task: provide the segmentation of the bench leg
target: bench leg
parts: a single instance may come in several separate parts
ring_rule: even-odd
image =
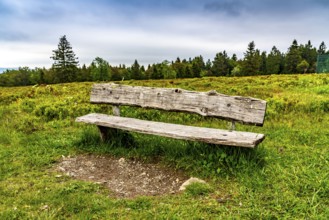
[[[101,126],[97,126],[100,132],[100,137],[102,142],[104,143],[110,140],[110,139],[116,141],[121,144],[122,144],[127,147],[131,147],[135,145],[135,142],[133,137],[129,132],[123,131],[119,129],[112,128]]]
[[[109,129],[108,127],[98,126],[98,128],[100,132],[100,137],[102,142],[104,142],[108,140],[110,135],[109,134]]]
[[[111,138],[115,138],[119,135],[120,131],[118,129],[101,126],[98,126],[98,128],[100,132],[100,137],[102,142],[106,142],[107,141]]]

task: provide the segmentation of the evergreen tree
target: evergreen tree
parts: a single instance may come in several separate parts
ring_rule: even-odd
[[[293,40],[293,42],[291,46],[289,48],[286,56],[285,63],[285,67],[284,72],[287,73],[297,73],[299,72],[297,69],[298,64],[302,61],[301,53],[298,45],[297,40]]]
[[[231,60],[236,61],[234,62],[238,61],[237,55],[234,53],[231,58]]]
[[[120,75],[120,71],[118,67],[111,67],[111,74],[112,72],[111,76],[111,80],[113,81],[117,81],[122,80],[123,77]]]
[[[282,53],[275,47],[277,46],[273,46],[270,53],[267,58],[266,63],[266,73],[269,74],[276,74],[280,73],[280,71],[282,64]]]
[[[317,53],[317,52],[316,48],[312,46],[310,39],[307,44],[303,45],[300,45],[300,49],[302,60],[306,61],[308,64],[308,66],[306,72],[310,73],[314,73],[316,69]],[[305,71],[305,69],[303,69],[303,74]],[[303,61],[304,65],[302,66],[305,66],[305,61],[304,63]]]
[[[87,68],[85,64],[84,63],[81,69],[80,68],[79,74],[77,78],[77,80],[82,82],[84,81],[88,81],[92,80],[90,72],[90,68]]]
[[[137,60],[135,60],[133,65],[131,67],[131,75],[132,79],[138,80],[142,79],[142,72],[140,68],[140,66]]]
[[[172,65],[168,65],[171,63],[166,60],[162,62],[159,66],[161,68],[159,68],[161,72],[164,79],[172,79],[176,78],[177,73],[176,72],[172,67]]]
[[[326,54],[326,46],[324,42],[322,41],[317,52],[319,56],[320,55]]]
[[[205,64],[202,56],[201,55],[196,57],[192,60],[192,76],[195,77],[199,77],[201,76],[201,72],[205,69]]]
[[[205,65],[205,70],[209,71],[211,69],[212,65],[211,61],[212,60],[208,59]]]
[[[184,74],[185,74],[184,78],[192,78],[193,77],[193,73],[191,68],[190,65],[186,65],[185,67]]]
[[[221,52],[217,53],[214,59],[213,64],[211,68],[212,75],[215,76],[229,76],[233,68],[230,64],[228,55],[227,55],[226,51]]]
[[[154,64],[153,64],[150,70],[151,74],[151,79],[160,79],[159,75],[158,71],[159,72],[156,65]]]
[[[264,50],[261,54],[261,62],[260,67],[259,71],[260,69],[260,74],[264,75],[264,73],[265,75],[267,71],[267,67],[266,63],[267,59],[267,55],[265,51]]]
[[[259,74],[259,71],[261,63],[261,59],[259,50],[256,50],[254,41],[253,41],[248,44],[248,46],[247,50],[244,54],[244,59],[242,63],[242,67],[241,71],[243,75],[255,75]]]
[[[179,78],[184,78],[185,76],[185,65],[188,65],[186,64],[181,62],[179,58],[177,58],[175,62],[172,65],[173,70],[176,72],[176,77]]]
[[[72,49],[72,48],[65,35],[59,39],[58,49],[54,50],[53,51],[53,56],[51,57],[54,61],[52,67],[55,71],[58,82],[71,82],[75,80],[76,80],[76,76],[78,71],[78,59]]]

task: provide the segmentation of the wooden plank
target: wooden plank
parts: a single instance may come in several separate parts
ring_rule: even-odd
[[[244,123],[263,126],[266,108],[266,101],[254,98],[237,96],[231,96],[220,94],[215,91],[205,92],[197,92],[171,88],[159,88],[121,85],[110,83],[106,84],[95,84],[92,89],[90,102],[95,103],[105,103],[117,105],[127,105],[136,106],[174,111],[182,111],[186,112],[197,113],[203,116],[211,116]]]
[[[252,148],[261,142],[265,137],[263,134],[259,134],[255,133],[247,132],[230,131],[210,128],[198,127],[181,125],[150,121],[147,121],[131,118],[112,116],[101,114],[92,113],[78,118],[76,120],[77,122],[81,122],[93,124],[100,126],[113,128],[136,132],[156,135],[180,139],[205,142],[208,143],[232,146],[236,146]]]

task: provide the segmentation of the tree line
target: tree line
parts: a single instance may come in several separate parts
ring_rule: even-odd
[[[277,74],[312,73],[316,72],[317,60],[318,55],[329,54],[324,42],[317,48],[312,45],[310,40],[305,44],[298,44],[297,40],[293,40],[286,53],[282,52],[274,45],[269,53],[256,49],[254,41],[249,43],[242,59],[238,59],[235,53],[230,57],[225,50],[217,53],[212,61],[209,58],[206,62],[201,55],[196,57],[182,60],[178,57],[175,61],[164,61],[160,63],[153,64],[149,64],[146,68],[135,60],[133,64],[128,67],[124,65],[114,66],[110,65],[107,61],[97,56],[88,67],[84,63],[80,68],[78,60],[70,44],[65,35],[59,39],[58,49],[52,51],[52,58],[54,62],[51,68],[39,68],[31,69],[27,67],[21,67],[16,70],[8,70],[0,75],[0,86],[22,86],[40,84],[47,84],[71,82],[96,81],[106,81],[156,79],[193,78],[208,76],[245,76]]]

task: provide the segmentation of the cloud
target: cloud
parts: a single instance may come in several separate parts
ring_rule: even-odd
[[[242,2],[238,1],[213,1],[215,2],[207,3],[204,6],[205,10],[213,12],[216,12],[223,13],[230,16],[239,16],[245,8],[245,6]]]
[[[19,32],[10,32],[6,30],[0,30],[0,41],[5,41],[9,42],[16,41],[23,41],[28,39],[30,37],[24,33],[17,31]]]
[[[300,43],[305,43],[310,39],[314,45],[321,43],[329,35],[329,31],[325,27],[329,16],[327,12],[326,1],[316,0],[292,0],[288,1],[278,0],[251,0],[247,1],[237,0],[209,0],[205,1],[193,0],[157,0],[129,0],[125,1],[105,0],[47,0],[0,0],[0,9],[8,13],[0,13],[0,43],[1,51],[0,55],[1,65],[10,66],[24,65],[33,66],[50,66],[53,61],[49,58],[57,45],[60,37],[66,35],[81,63],[90,64],[93,59],[98,56],[108,60],[112,65],[123,64],[131,65],[136,58],[142,64],[161,62],[166,59],[173,60],[177,57],[186,58],[203,55],[205,59],[213,59],[216,53],[225,50],[231,55],[235,53],[241,58],[249,42],[255,41],[257,49],[270,51],[274,44],[284,53],[294,38]]]

